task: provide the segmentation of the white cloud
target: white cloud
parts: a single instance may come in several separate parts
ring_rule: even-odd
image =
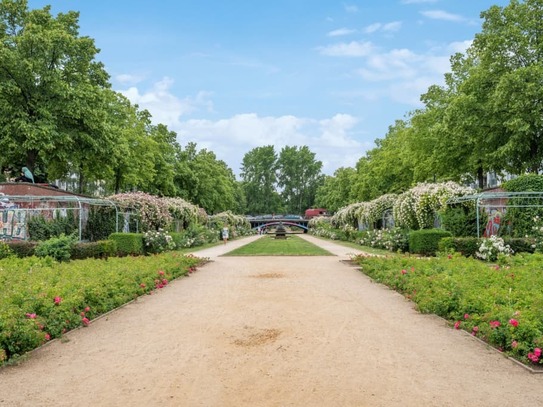
[[[163,79],[155,83],[150,90],[142,92],[135,86],[119,91],[128,98],[132,103],[136,104],[142,109],[147,109],[152,115],[152,119],[153,123],[161,123],[166,125],[172,127],[178,124],[181,116],[187,115],[201,109],[209,111],[213,111],[213,105],[209,98],[211,94],[203,91],[199,92],[193,97],[188,97],[181,99],[171,93],[170,89],[174,82],[171,78],[165,77]]]
[[[115,80],[120,83],[124,85],[133,85],[141,82],[144,78],[142,75],[124,74],[120,74],[116,76],[115,75]]]
[[[465,53],[470,46],[472,45],[473,41],[471,40],[465,40],[467,41],[455,42],[449,44],[448,49],[451,53],[452,54],[460,52],[461,53]]]
[[[402,23],[398,21],[394,21],[396,22],[391,22],[383,25],[383,31],[390,32],[395,32],[400,30],[402,25]]]
[[[442,10],[429,10],[427,11],[422,11],[421,14],[428,18],[438,20],[448,21],[455,22],[465,22],[466,20],[465,18],[459,15],[450,13]]]
[[[340,29],[334,30],[329,32],[329,33],[326,35],[330,37],[343,36],[348,35],[356,32],[356,30],[352,29],[342,28]]]
[[[340,43],[324,47],[318,48],[322,55],[335,56],[360,57],[370,55],[374,47],[371,42],[364,42],[352,41],[349,43]]]
[[[382,26],[382,24],[380,23],[373,23],[365,28],[364,31],[369,34],[370,34],[379,30]]]
[[[295,117],[290,115],[275,117],[261,117],[253,113],[247,113],[216,121],[208,120],[189,120],[178,124],[173,130],[177,131],[180,142],[184,145],[190,141],[197,143],[198,148],[207,148],[215,152],[218,158],[224,160],[235,173],[239,174],[239,167],[245,153],[258,146],[273,145],[278,153],[285,146],[298,146],[307,145],[311,151],[316,154],[316,159],[323,162],[323,171],[328,174],[332,174],[337,168],[347,166],[352,167],[367,149],[371,148],[371,143],[364,144],[354,139],[353,135],[355,126],[359,123],[357,119],[347,114],[338,114],[328,119],[319,120]]]
[[[345,2],[343,5],[346,12],[351,13],[357,13],[359,9],[358,8],[356,5],[349,4],[345,4]]]
[[[402,23],[398,21],[394,21],[396,22],[384,23],[386,24],[378,23],[374,23],[366,27],[365,26],[364,32],[368,34],[370,34],[374,33],[378,31],[391,32],[395,32],[400,30],[402,25]]]

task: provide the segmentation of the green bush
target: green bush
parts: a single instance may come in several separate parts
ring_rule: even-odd
[[[8,244],[2,241],[0,241],[0,259],[6,258],[11,256],[15,254]]]
[[[102,240],[95,242],[80,242],[75,245],[72,250],[72,259],[100,258],[114,257],[117,253],[117,249],[116,242],[111,240]]]
[[[78,223],[74,215],[74,210],[68,210],[66,215],[64,218],[57,210],[57,216],[52,219],[47,219],[42,216],[34,216],[29,219],[27,226],[30,240],[37,241],[42,241],[47,240],[53,237],[58,237],[62,235],[69,235],[78,230]]]
[[[543,217],[543,207],[527,207],[525,205],[533,205],[541,203],[539,199],[536,201],[532,198],[521,197],[509,198],[506,211],[501,221],[500,236],[510,235],[512,237],[520,237],[531,236],[533,233],[532,228],[534,224],[534,219],[536,216]],[[529,174],[518,177],[503,184],[503,188],[509,192],[543,192],[543,175]],[[525,207],[514,207],[510,205],[524,205]]]
[[[36,242],[24,241],[9,241],[6,242],[15,255],[20,258],[33,256],[34,254],[35,248],[38,244]]]
[[[477,213],[475,207],[467,207],[463,204],[462,206],[452,207],[447,207],[447,209],[440,214],[441,216],[442,227],[446,230],[451,232],[454,237],[477,237]],[[485,211],[480,211],[479,222],[479,230],[484,230],[488,220],[488,216]]]
[[[426,229],[409,232],[409,252],[429,256],[434,256],[438,250],[438,244],[441,239],[445,237],[451,237],[451,233],[441,229]]]
[[[439,241],[438,246],[438,251],[443,252],[457,252],[461,254],[466,257],[474,257],[479,248],[481,243],[479,238],[474,237],[444,237]]]
[[[62,236],[52,238],[45,241],[40,242],[36,247],[35,251],[35,255],[39,257],[51,257],[58,261],[68,261],[71,257],[72,249],[76,242],[76,238],[72,235],[68,236],[64,235],[60,235]]]
[[[504,243],[509,246],[513,250],[515,254],[520,253],[534,253],[536,244],[535,239],[531,238],[504,238]]]
[[[143,234],[137,233],[114,233],[109,236],[108,240],[111,240],[115,242],[117,250],[117,255],[121,256],[136,255],[143,255],[144,251]]]
[[[100,240],[106,240],[110,234],[115,233],[116,229],[116,213],[115,208],[109,207],[91,207],[89,212],[87,224],[83,232],[83,238],[92,242]]]

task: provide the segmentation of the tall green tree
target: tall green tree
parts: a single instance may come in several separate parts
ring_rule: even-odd
[[[282,189],[281,194],[284,200],[286,210],[291,213],[299,214],[303,213],[306,209],[314,205],[317,188],[324,182],[324,177],[321,172],[322,166],[322,162],[315,159],[315,153],[311,152],[307,146],[298,147],[296,146],[286,146],[281,151],[278,160],[278,186]]]
[[[253,214],[263,214],[280,212],[282,207],[281,198],[276,189],[277,185],[278,157],[272,144],[267,146],[257,147],[251,150],[244,155],[241,168],[241,177],[246,199],[246,212]]]
[[[334,212],[341,208],[354,202],[353,197],[353,188],[356,182],[356,169],[348,167],[341,167],[335,171],[333,176],[329,176],[325,177],[323,184],[318,187],[315,199],[315,206],[322,208],[326,208],[329,212]]]
[[[101,141],[106,145],[110,142],[101,124],[105,114],[101,107],[104,99],[102,91],[110,86],[109,77],[101,63],[95,60],[98,50],[90,37],[79,36],[79,13],[75,12],[61,13],[54,17],[50,14],[50,6],[30,11],[26,0],[1,0],[0,5],[0,146],[2,166],[24,164],[35,172],[38,168],[46,173],[52,163],[62,163],[56,168],[69,167],[71,162],[79,161],[76,165],[83,166],[80,157],[74,157],[74,148],[84,146],[94,152]]]

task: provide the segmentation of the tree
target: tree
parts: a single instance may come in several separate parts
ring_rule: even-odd
[[[109,88],[109,77],[101,63],[94,60],[98,50],[91,38],[78,36],[78,13],[71,11],[65,14],[61,13],[55,18],[50,14],[50,6],[34,10],[28,9],[26,0],[1,0],[0,5],[0,144],[2,166],[17,166],[23,163],[32,170],[47,172],[52,163],[60,164],[56,168],[69,168],[71,160],[77,161],[73,155],[74,149],[82,145],[93,150],[101,142],[108,144],[101,123],[105,113],[99,108],[103,100],[103,90]]]
[[[348,167],[346,168],[343,167],[336,170],[333,176],[326,176],[322,185],[319,186],[316,193],[315,202],[315,206],[322,208],[326,208],[328,211],[333,212],[354,202],[353,195],[353,188],[356,178],[356,169]]]
[[[313,206],[317,189],[323,182],[323,177],[321,173],[322,162],[315,159],[315,153],[311,152],[307,146],[297,147],[286,146],[281,150],[278,161],[278,167],[279,171],[278,180],[278,185],[282,190],[281,194],[285,202],[285,207],[288,212],[301,214],[306,209]]]
[[[281,199],[276,190],[278,165],[278,158],[273,145],[256,147],[244,155],[241,168],[241,174],[242,184],[245,194],[247,205],[246,213],[258,214],[273,213],[281,211]]]

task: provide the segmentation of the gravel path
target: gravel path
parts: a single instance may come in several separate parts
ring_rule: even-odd
[[[252,237],[196,253],[213,260],[188,278],[178,279],[155,295],[146,296],[92,323],[89,327],[66,334],[65,341],[54,341],[36,351],[22,365],[0,369],[0,406],[369,406],[543,406],[543,375],[533,375],[469,336],[449,328],[440,318],[417,313],[410,302],[340,261],[355,251],[305,235],[337,256],[307,257],[219,257],[222,253],[257,238]]]

